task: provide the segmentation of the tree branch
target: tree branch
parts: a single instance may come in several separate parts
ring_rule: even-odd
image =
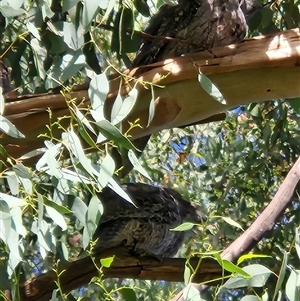
[[[259,216],[247,230],[228,247],[222,252],[222,258],[229,260],[233,262],[237,260],[241,255],[250,251],[264,236],[268,231],[272,230],[276,222],[283,213],[285,209],[290,202],[294,192],[295,188],[298,183],[300,179],[300,158],[298,158],[295,164],[291,169],[272,200],[269,204]],[[171,301],[184,301],[182,291],[176,295]],[[201,288],[201,285],[194,285],[199,289]]]
[[[289,203],[296,185],[300,179],[300,157],[290,171],[271,202],[251,226],[235,241],[226,249],[222,252],[222,258],[234,261],[241,255],[247,252],[263,238],[265,233],[271,230]],[[156,260],[150,259],[139,260],[133,257],[128,257],[124,258],[115,258],[111,267],[103,270],[103,278],[131,278],[143,280],[159,280],[183,282],[183,274],[185,263],[185,259],[175,258],[170,258],[164,259],[161,263]],[[98,275],[98,271],[90,257],[86,257],[77,261],[66,264],[59,264],[57,270],[59,274],[64,271],[59,279],[59,283],[64,293],[84,285],[88,284],[91,278]],[[28,280],[20,286],[21,301],[39,301],[48,300],[56,286],[57,277],[55,271],[51,271]],[[199,283],[216,279],[222,276],[222,269],[214,259],[203,258],[200,267],[192,281]],[[114,252],[109,250],[97,256],[95,262],[99,262],[100,258],[111,256]],[[182,291],[170,301],[184,301]],[[199,262],[199,258],[192,258],[190,261],[191,265],[195,268]]]
[[[121,92],[123,96],[127,95],[136,81],[140,82],[136,87],[139,92],[138,99],[132,113],[124,120],[122,129],[128,131],[128,122],[132,122],[139,118],[142,128],[136,128],[130,132],[133,139],[149,135],[164,129],[184,126],[188,124],[196,123],[227,110],[245,104],[273,99],[299,97],[300,35],[299,28],[275,34],[246,40],[241,43],[212,49],[213,54],[206,52],[200,52],[138,68],[126,72],[126,76]],[[43,146],[43,138],[35,138],[41,134],[48,132],[46,126],[49,122],[48,107],[52,110],[52,122],[63,116],[67,127],[70,121],[65,117],[70,115],[65,97],[60,94],[49,94],[14,97],[8,96],[4,114],[26,137],[25,139],[17,139],[2,135],[1,143],[6,149],[8,154],[15,158],[19,157],[25,153]],[[202,88],[197,78],[199,69],[215,83],[227,101],[226,106],[212,99]],[[110,117],[110,112],[119,88],[121,76],[116,76],[110,80],[110,91],[105,104],[105,115]],[[86,85],[75,88],[73,93],[67,94],[68,99],[75,99],[76,104],[83,108],[90,106]],[[147,127],[148,120],[149,104],[152,98],[150,84],[142,84],[142,82],[153,83],[155,98],[155,115],[150,125]],[[53,128],[53,136],[59,139],[61,135],[61,128]]]
[[[183,272],[185,264],[185,259],[179,258],[165,258],[162,262],[152,259],[144,259],[140,261],[132,257],[122,258],[116,258],[110,268],[103,268],[103,278],[131,278],[143,280],[159,280],[183,282]],[[88,284],[93,277],[100,274],[89,256],[66,265],[61,263],[58,267],[58,273],[64,271],[59,278],[60,288],[66,293],[72,290]],[[57,275],[53,270],[28,280],[20,286],[21,301],[48,301],[52,294],[52,291],[57,288],[56,282],[57,280]],[[222,269],[218,263],[212,259],[205,258],[201,261],[201,265],[195,276],[195,280],[200,282],[222,277]],[[191,258],[190,263],[195,269],[199,261],[199,258]],[[99,255],[94,262],[99,262],[100,258],[104,256]]]

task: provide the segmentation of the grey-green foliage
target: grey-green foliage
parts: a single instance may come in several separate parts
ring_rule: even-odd
[[[188,128],[161,132],[153,137],[143,155],[144,166],[154,181],[175,187],[183,194],[199,204],[209,215],[205,233],[198,234],[198,238],[191,249],[202,251],[213,249],[222,250],[237,238],[243,230],[248,228],[262,210],[267,206],[290,169],[298,157],[300,140],[298,99],[289,101],[279,100],[275,102],[267,102],[263,104],[255,104],[239,109],[239,112],[229,112],[225,121],[213,124],[195,126]],[[299,250],[299,231],[294,232],[300,224],[298,186],[284,216],[276,224],[273,230],[254,249],[254,253],[270,255],[270,258],[255,259],[255,261],[271,268],[277,275],[282,268],[286,273],[275,288],[276,279],[272,278],[264,287],[268,288],[267,293],[271,296],[279,291],[284,297],[284,292],[290,294],[291,285],[295,280],[298,272]],[[287,266],[281,267],[282,259],[285,255],[284,250],[289,253]],[[239,295],[232,295],[233,300],[238,300],[246,293],[241,291]],[[140,176],[132,174],[130,178],[134,181]],[[231,281],[237,283],[239,279],[234,277]],[[297,294],[297,286],[291,292]],[[245,282],[250,280],[244,279],[242,284],[248,286]],[[159,147],[161,156],[156,156]]]
[[[89,1],[67,0],[59,1],[1,0],[0,5],[0,40],[1,58],[11,70],[11,77],[14,85],[21,93],[46,91],[62,84],[69,86],[84,81],[87,76],[92,78],[90,89],[92,122],[87,120],[85,110],[70,104],[70,122],[59,142],[53,139],[50,132],[44,149],[35,151],[43,154],[33,169],[12,161],[13,168],[1,171],[1,193],[0,197],[1,215],[1,281],[1,291],[11,284],[13,297],[16,301],[19,270],[23,270],[27,278],[52,268],[57,259],[66,260],[77,258],[82,246],[87,247],[103,208],[97,198],[97,192],[108,185],[121,194],[130,202],[130,198],[123,193],[116,181],[112,178],[115,168],[110,152],[99,148],[94,141],[102,142],[109,138],[117,146],[129,149],[130,159],[138,173],[132,173],[129,178],[135,181],[147,181],[140,173],[158,183],[175,187],[186,197],[198,203],[209,216],[209,220],[193,242],[183,248],[182,253],[222,249],[236,238],[241,232],[241,228],[246,229],[271,198],[299,152],[299,101],[268,103],[264,105],[252,105],[239,117],[233,114],[225,121],[218,124],[166,131],[153,137],[140,164],[132,151],[134,147],[126,136],[121,135],[118,123],[129,113],[136,100],[136,92],[134,85],[127,98],[121,99],[119,94],[108,121],[104,116],[103,107],[108,90],[107,74],[119,66],[118,60],[127,61],[138,48],[140,38],[132,29],[142,28],[140,15],[148,18],[153,7],[144,0],[126,1]],[[279,292],[285,287],[295,287],[300,276],[296,265],[299,255],[299,233],[293,230],[299,225],[298,198],[296,194],[292,205],[284,218],[278,222],[273,233],[257,246],[255,251],[274,256],[269,259],[255,259],[259,264],[279,267],[283,249],[290,252],[288,259],[290,273],[277,288]],[[91,285],[81,294],[89,300],[99,291],[98,297],[107,300],[168,300],[182,284],[119,279],[104,281],[105,289]],[[299,1],[276,1],[272,6],[267,5],[249,18],[249,36],[297,27],[299,23]],[[21,134],[1,116],[0,127],[2,131],[22,138]],[[170,141],[181,144],[182,139],[186,139],[179,156],[171,148]],[[86,153],[83,142],[94,150],[92,156]],[[149,111],[149,121],[153,116],[153,101]],[[4,104],[2,96],[0,110],[2,115]],[[80,232],[83,241],[75,240]],[[64,158],[65,151],[69,153],[69,159]],[[212,299],[212,294],[201,298]],[[271,285],[270,295],[276,288]],[[186,288],[187,294],[195,290]],[[287,295],[292,300],[298,296]],[[157,1],[157,7],[163,2]]]

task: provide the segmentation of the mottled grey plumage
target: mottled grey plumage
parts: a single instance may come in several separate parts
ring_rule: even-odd
[[[169,231],[186,221],[197,223],[201,222],[201,217],[195,207],[174,190],[166,188],[161,188],[149,185],[139,183],[135,184],[131,183],[122,185],[123,188],[131,198],[137,207],[126,201],[109,188],[104,189],[100,196],[105,211],[101,217],[99,225],[94,235],[94,239],[99,238],[98,242],[94,249],[95,254],[108,249],[118,247],[124,247],[131,255],[144,256],[170,257],[174,256],[182,245],[189,232],[181,232]]]
[[[261,4],[256,0],[179,0],[178,6],[170,6],[166,5],[162,6],[158,13],[152,18],[148,27],[146,28],[145,33],[160,37],[157,39],[151,39],[142,43],[133,64],[134,67],[152,63],[168,58],[177,56],[194,51],[210,49],[215,46],[227,45],[241,41],[244,37],[246,33],[247,27],[245,16]],[[169,37],[174,38],[178,41],[171,41],[161,37]]]
[[[3,90],[2,89],[2,94],[4,94],[10,91],[11,90],[11,86],[10,82],[9,73],[7,68],[0,60],[0,86]]]

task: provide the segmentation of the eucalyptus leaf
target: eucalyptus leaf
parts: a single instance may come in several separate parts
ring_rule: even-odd
[[[109,91],[109,83],[105,73],[104,73],[97,75],[91,80],[90,85],[88,91],[89,97],[91,101],[92,109],[96,111],[103,116],[103,118],[96,120],[97,121],[98,121],[105,118],[104,117],[103,109],[106,98]]]
[[[213,99],[217,101],[223,105],[226,105],[227,103],[225,99],[220,91],[216,85],[205,75],[200,71],[198,75],[198,80],[201,86]]]
[[[192,285],[193,284],[188,284],[183,290],[183,296],[184,300],[189,301],[206,301],[201,298],[201,296],[199,290]]]
[[[20,139],[21,138],[25,138],[25,137],[10,121],[4,117],[5,116],[0,115],[0,131],[4,132],[6,134],[11,137]]]
[[[179,232],[183,231],[187,231],[192,229],[195,225],[194,223],[186,222],[185,222],[173,229],[170,230],[173,231],[179,231]]]
[[[67,229],[67,225],[65,220],[62,214],[55,209],[55,208],[45,205],[45,208],[50,218],[59,226],[60,226],[63,231]]]
[[[152,181],[151,177],[150,176],[144,168],[143,168],[133,150],[129,149],[131,150],[128,150],[128,157],[134,169],[140,173],[145,177],[151,181]]]
[[[99,126],[99,129],[101,132],[107,139],[112,140],[118,145],[123,147],[127,149],[133,149],[137,150],[130,140],[123,135],[118,129],[107,120],[102,120],[95,123]]]

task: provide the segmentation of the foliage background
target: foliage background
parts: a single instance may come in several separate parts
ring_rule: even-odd
[[[279,100],[255,104],[228,112],[226,120],[218,123],[164,131],[153,136],[140,161],[144,169],[151,177],[152,182],[135,170],[123,181],[148,182],[175,188],[188,199],[197,202],[208,216],[208,220],[191,243],[183,248],[180,255],[224,249],[241,233],[241,229],[232,226],[220,217],[229,217],[245,230],[271,200],[299,153],[299,100]],[[103,148],[93,145],[97,152],[89,155],[76,156],[70,142],[70,137],[78,142],[75,146],[80,149],[79,139],[86,139],[87,131],[80,131],[78,125],[81,115],[70,105],[73,118],[61,141],[52,141],[50,129],[47,134],[48,146],[47,158],[39,162],[35,168],[27,168],[15,158],[8,158],[1,173],[1,227],[1,262],[2,296],[7,287],[13,288],[12,293],[16,301],[18,299],[17,284],[54,267],[57,260],[75,260],[83,246],[87,246],[93,231],[87,227],[87,220],[97,224],[102,208],[97,196],[98,191],[109,182],[115,170],[111,155],[110,147],[124,147],[125,140],[110,142]],[[12,83],[19,93],[35,93],[55,89],[62,85],[66,89],[106,70],[105,77],[116,70],[129,66],[142,38],[141,30],[162,2],[104,0],[100,1],[57,1],[1,0],[0,5],[0,57],[11,70]],[[90,300],[169,300],[184,284],[116,279],[96,282],[71,294],[75,297]],[[261,263],[279,274],[284,251],[288,252],[289,271],[298,271],[299,261],[295,247],[295,228],[299,227],[299,198],[296,190],[294,198],[284,215],[267,237],[256,246],[254,252],[272,256],[268,258],[252,260],[253,263]],[[249,17],[249,37],[298,27],[300,19],[299,9],[300,1],[288,0],[284,1],[262,1],[264,6]],[[215,288],[202,297],[208,300],[240,300],[244,294],[253,294],[252,288],[226,291]],[[102,183],[97,182],[95,175],[84,168],[84,162],[90,162],[93,169],[110,167]],[[258,295],[273,294],[275,290],[273,278],[260,290],[255,290]],[[99,87],[100,92],[105,92],[107,83],[103,77]],[[61,156],[64,151],[70,152],[72,159],[65,159]],[[102,128],[92,124],[97,136]],[[44,166],[55,166],[49,172]],[[284,293],[286,278],[282,289]]]

